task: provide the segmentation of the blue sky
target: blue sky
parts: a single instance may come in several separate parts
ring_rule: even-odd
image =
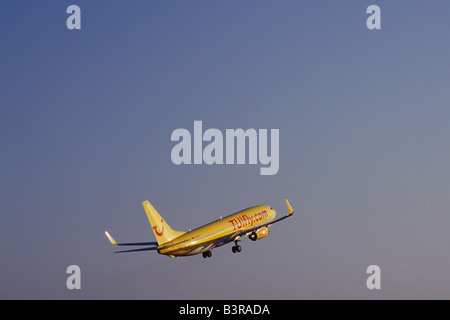
[[[449,298],[450,188],[450,92],[449,1],[308,1],[41,1],[5,1],[0,4],[0,34],[3,42],[0,52],[0,131],[1,147],[0,186],[0,239],[3,245],[0,267],[0,298],[86,298],[192,299],[425,298]],[[280,214],[285,212],[284,198],[288,197],[296,212],[291,220],[272,226],[270,236],[258,242],[244,241],[241,255],[231,254],[231,245],[214,251],[213,259],[197,257],[170,259],[152,252],[116,255],[103,233],[107,228],[118,241],[154,241],[141,201],[149,200],[174,229],[186,230],[255,204],[268,204]],[[174,165],[171,161],[171,133],[178,128],[193,130],[193,121],[202,119],[204,129],[266,128],[280,130],[280,169],[276,176],[259,176],[259,165]],[[66,287],[66,267],[73,264],[81,266],[82,290],[69,292]],[[373,263],[381,267],[382,290],[370,292],[366,287],[366,268]],[[74,3],[81,7],[82,30],[66,29],[66,8]],[[380,5],[382,30],[367,30],[365,9],[372,4]]]

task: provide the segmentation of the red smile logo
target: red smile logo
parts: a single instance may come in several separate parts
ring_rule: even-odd
[[[162,236],[164,232],[164,226],[163,224],[161,233],[157,231],[157,226],[154,226],[153,229],[155,233],[159,236]],[[161,223],[164,223],[163,219],[161,219]]]

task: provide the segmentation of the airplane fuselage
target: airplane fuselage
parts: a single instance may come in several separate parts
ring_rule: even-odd
[[[258,225],[262,225],[274,219],[276,215],[275,210],[268,206],[254,206],[222,218],[193,230],[189,231],[170,241],[162,244],[157,247],[158,253],[172,257],[177,256],[189,256],[202,253],[236,240],[236,234],[241,234],[248,229],[255,229]]]

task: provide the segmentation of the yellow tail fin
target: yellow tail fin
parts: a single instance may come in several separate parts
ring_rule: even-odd
[[[145,210],[148,218],[153,230],[157,241],[159,245],[163,244],[172,240],[185,233],[186,232],[176,231],[171,228],[166,221],[164,221],[155,208],[151,205],[149,201],[145,201],[141,204],[143,204]]]

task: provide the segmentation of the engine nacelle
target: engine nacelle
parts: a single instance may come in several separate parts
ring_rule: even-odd
[[[261,239],[265,237],[269,234],[269,231],[267,227],[264,227],[260,229],[256,232],[252,232],[249,236],[249,239],[253,241],[256,241]]]

